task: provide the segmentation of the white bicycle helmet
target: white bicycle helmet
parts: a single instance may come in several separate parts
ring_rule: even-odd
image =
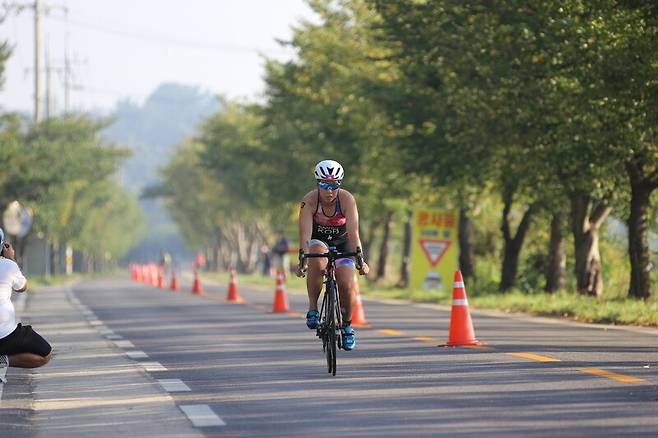
[[[315,167],[315,172],[314,172],[316,180],[328,180],[341,181],[344,176],[344,172],[343,168],[337,161],[331,160],[321,160]]]

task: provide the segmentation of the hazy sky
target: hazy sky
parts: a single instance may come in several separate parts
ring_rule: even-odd
[[[294,53],[276,44],[275,38],[290,39],[292,26],[304,19],[314,21],[313,13],[303,0],[43,0],[43,4],[52,8],[41,20],[42,70],[45,66],[43,53],[48,46],[52,65],[51,79],[55,112],[62,111],[64,106],[64,56],[67,45],[73,74],[70,104],[74,110],[110,109],[118,99],[127,97],[139,103],[161,83],[172,81],[188,85],[197,85],[203,90],[232,97],[256,98],[263,90],[263,55],[278,59],[289,59]],[[5,109],[32,112],[34,87],[32,72],[34,60],[33,15],[32,10],[25,10],[19,14],[11,13],[0,27],[0,40],[7,40],[15,47],[6,67],[5,82],[0,92],[0,105]],[[41,95],[45,96],[46,77],[42,71]],[[34,0],[16,0],[16,4],[31,4]],[[68,14],[64,14],[61,6],[67,6]]]

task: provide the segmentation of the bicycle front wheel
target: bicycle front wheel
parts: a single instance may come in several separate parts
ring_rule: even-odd
[[[327,347],[326,352],[328,373],[331,373],[334,377],[336,374],[336,360],[337,332],[337,320],[335,310],[337,305],[336,298],[336,284],[331,280],[327,285],[328,304],[327,321]]]
[[[335,376],[336,372],[336,331],[334,326],[333,328],[329,327],[327,334],[327,343],[328,343],[326,351],[328,372]]]

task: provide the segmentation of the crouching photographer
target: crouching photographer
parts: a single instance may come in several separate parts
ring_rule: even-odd
[[[42,366],[49,362],[51,355],[51,346],[29,325],[17,324],[14,306],[11,300],[12,291],[24,293],[27,289],[27,281],[16,262],[14,248],[5,241],[4,231],[0,228],[0,366],[0,380],[5,381],[4,376],[6,372],[6,367],[33,368]]]

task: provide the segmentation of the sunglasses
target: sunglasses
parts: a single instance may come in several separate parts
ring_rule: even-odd
[[[321,180],[318,184],[319,188],[325,190],[336,190],[340,187],[340,183],[337,182],[333,183],[326,182],[322,181]]]

